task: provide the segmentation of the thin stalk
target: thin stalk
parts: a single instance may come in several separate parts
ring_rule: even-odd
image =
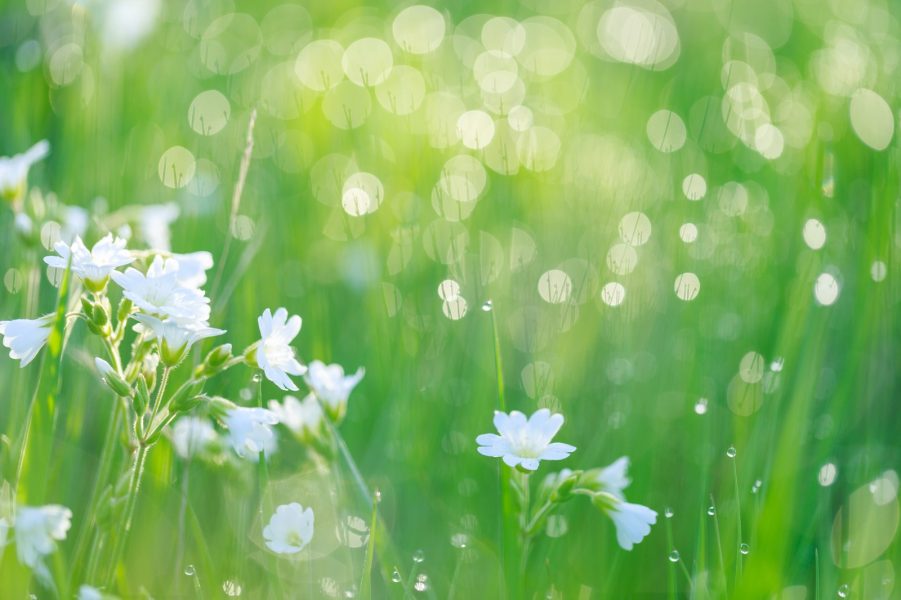
[[[69,576],[73,587],[90,540],[93,536],[92,532],[95,526],[97,507],[101,491],[106,483],[113,464],[115,445],[124,412],[123,406],[118,397],[114,397],[113,413],[108,425],[101,450],[99,464],[90,496],[87,504],[88,510],[86,517],[82,521],[72,565]]]
[[[718,509],[717,511],[713,495],[710,495],[711,505],[714,509],[713,519],[714,519],[715,530],[720,566],[720,574],[722,579],[721,583],[723,587],[724,596],[728,597],[728,589],[727,580],[725,572],[725,568],[724,555],[718,519]]]
[[[741,545],[743,542],[741,510],[740,493],[739,482],[737,472],[737,466],[734,458],[732,458],[733,476],[734,485],[736,500],[736,512],[737,530],[738,538],[736,546],[736,564],[735,583],[736,589],[742,573],[742,562]]]
[[[668,570],[668,586],[667,597],[671,600],[676,599],[676,586],[675,567],[670,560],[670,566]],[[673,536],[672,532],[671,519],[665,517],[667,541],[667,545],[671,552],[675,550],[673,542]]]
[[[228,229],[222,252],[220,253],[219,266],[212,286],[210,297],[217,297],[225,267],[234,235],[235,227],[244,187],[251,160],[254,143],[253,134],[257,114],[254,108],[251,113],[248,125],[245,147],[239,168],[239,173],[231,200]]]
[[[496,373],[498,402],[498,410],[506,412],[505,390],[501,350],[495,313],[493,309],[490,312],[492,325],[494,349]]]
[[[124,511],[124,517],[122,529],[116,536],[113,546],[113,550],[110,558],[109,569],[107,577],[107,585],[111,585],[115,577],[117,567],[123,553],[128,534],[131,527],[138,494],[144,471],[145,461],[150,447],[140,443],[133,464]]]
[[[532,536],[528,532],[530,505],[530,479],[529,474],[519,472],[518,475],[522,491],[520,511],[520,544],[521,550],[519,570],[519,574],[520,596],[522,597],[526,590],[526,578],[528,558],[530,553]]]

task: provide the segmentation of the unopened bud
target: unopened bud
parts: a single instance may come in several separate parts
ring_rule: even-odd
[[[135,388],[136,392],[134,396],[134,408],[136,413],[139,417],[144,414],[150,403],[150,391],[144,374],[138,375]]]
[[[100,374],[103,382],[118,395],[122,397],[132,397],[133,391],[126,381],[121,377],[109,363],[100,358],[95,358],[95,365]]]

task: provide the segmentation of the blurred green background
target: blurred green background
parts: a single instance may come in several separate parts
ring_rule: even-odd
[[[899,356],[898,65],[901,53],[898,3],[887,1],[742,0],[449,2],[434,4],[443,17],[444,36],[430,36],[426,21],[397,32],[397,4],[240,2],[4,0],[0,13],[0,155],[13,155],[46,137],[53,150],[29,177],[46,202],[85,207],[91,215],[86,238],[93,242],[113,221],[131,220],[135,248],[148,241],[139,228],[147,214],[120,220],[122,207],[173,204],[181,215],[170,225],[173,251],[210,250],[219,262],[227,237],[234,237],[214,300],[213,322],[240,348],[257,340],[256,315],[281,305],[304,317],[299,356],[367,368],[341,430],[368,483],[382,491],[381,509],[405,570],[428,574],[426,597],[500,597],[498,463],[475,453],[475,435],[490,431],[497,395],[492,318],[497,322],[508,407],[530,412],[547,405],[568,419],[557,439],[579,448],[562,466],[589,469],[628,454],[633,462],[628,497],[661,513],[651,535],[630,553],[617,548],[612,524],[585,501],[569,503],[535,547],[528,585],[536,597],[609,598],[727,596],[754,598],[898,598]],[[128,551],[129,593],[166,597],[216,597],[234,592],[258,598],[263,559],[246,465],[179,461],[164,443],[154,451]],[[332,554],[292,566],[284,578],[299,597],[344,597],[359,581],[365,549],[348,540],[347,523],[364,527],[370,515],[352,492],[330,502],[300,447],[283,432],[271,473],[289,498],[303,493],[331,506],[341,542]],[[72,508],[77,529],[112,403],[83,354],[72,352],[65,362],[56,468],[49,497]],[[31,243],[16,234],[11,210],[0,210],[0,318],[27,317],[29,281],[41,279],[40,312],[49,311],[55,292],[35,262],[66,225],[60,218],[37,219]],[[346,70],[369,69],[387,81],[360,87],[347,79],[324,93],[302,78],[334,63],[301,55],[312,40],[334,39],[344,48],[365,37],[383,40],[409,79],[391,79],[373,45]],[[5,432],[30,395],[38,369],[0,361],[0,424]],[[252,110],[257,111],[252,159],[237,218],[230,226],[232,195]],[[256,392],[246,369],[215,382],[211,391],[250,404]],[[462,112],[484,110],[494,127],[457,130]],[[341,203],[354,185],[370,192],[371,213]],[[0,573],[22,580],[12,552],[7,550]],[[378,581],[376,597],[401,597],[400,585]],[[426,55],[403,51],[404,35],[427,45]],[[441,299],[439,285],[455,281],[461,298]],[[468,535],[465,552],[450,543],[460,533]],[[265,399],[282,396],[264,382]],[[394,114],[407,101],[413,114]]]

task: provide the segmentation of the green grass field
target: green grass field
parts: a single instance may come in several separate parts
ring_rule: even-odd
[[[23,170],[24,158],[0,161],[0,322],[51,315],[43,326],[45,344],[24,368],[14,325],[6,324],[0,366],[0,598],[607,598],[888,599],[901,597],[898,493],[901,452],[899,153],[901,6],[892,0],[464,0],[420,6],[393,3],[160,0],[0,0],[0,156],[14,157],[46,138],[50,153]],[[128,243],[111,280],[84,275],[79,256],[44,263],[80,235],[89,249],[109,232]],[[657,513],[649,532],[624,545],[622,486],[596,469],[629,457],[627,500]],[[494,414],[545,409],[566,418],[554,439],[576,449],[541,455],[547,441]],[[351,393],[317,370],[291,376],[291,345],[303,366],[316,360],[366,372]],[[261,331],[257,317],[281,307],[304,320],[296,339]],[[241,412],[312,392],[295,427],[278,411]],[[173,257],[173,273],[152,293],[139,289],[155,256]],[[198,337],[175,358],[155,319]],[[496,421],[513,428],[496,457],[479,454]],[[210,252],[214,265],[187,284],[188,252]],[[306,529],[287,507],[312,508],[316,524]],[[201,324],[228,332],[202,340]]]

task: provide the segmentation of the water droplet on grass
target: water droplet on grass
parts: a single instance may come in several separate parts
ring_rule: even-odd
[[[737,452],[734,446],[730,446],[727,450],[726,453],[727,457],[731,458],[735,458],[737,454]]]
[[[486,312],[490,312],[493,308],[493,304],[492,300],[488,300],[483,303],[481,307],[482,311]]]
[[[739,549],[741,554],[744,555],[748,555],[750,551],[750,546],[746,543],[741,543]]]
[[[255,373],[252,377],[253,384],[254,383],[260,383],[262,380],[262,375],[259,373]]]
[[[710,505],[707,510],[707,514],[710,516],[715,516],[716,512],[715,506]]]
[[[679,561],[680,559],[680,555],[678,551],[679,550],[673,550],[668,556],[668,560],[671,562],[675,563]]]
[[[412,557],[414,562],[418,564],[424,562],[425,558],[424,551],[421,549],[417,549],[414,553]]]
[[[843,598],[849,597],[848,596],[849,591],[849,587],[847,584],[843,584],[838,588],[837,593],[838,597]]]
[[[402,579],[401,575],[396,567],[395,567],[392,573],[391,578],[392,582],[397,583],[401,583]]]
[[[666,518],[672,518],[674,514],[673,509],[669,507],[665,507],[664,514]]]
[[[187,576],[192,577],[196,574],[196,570],[193,564],[188,564],[184,569],[184,574]]]

